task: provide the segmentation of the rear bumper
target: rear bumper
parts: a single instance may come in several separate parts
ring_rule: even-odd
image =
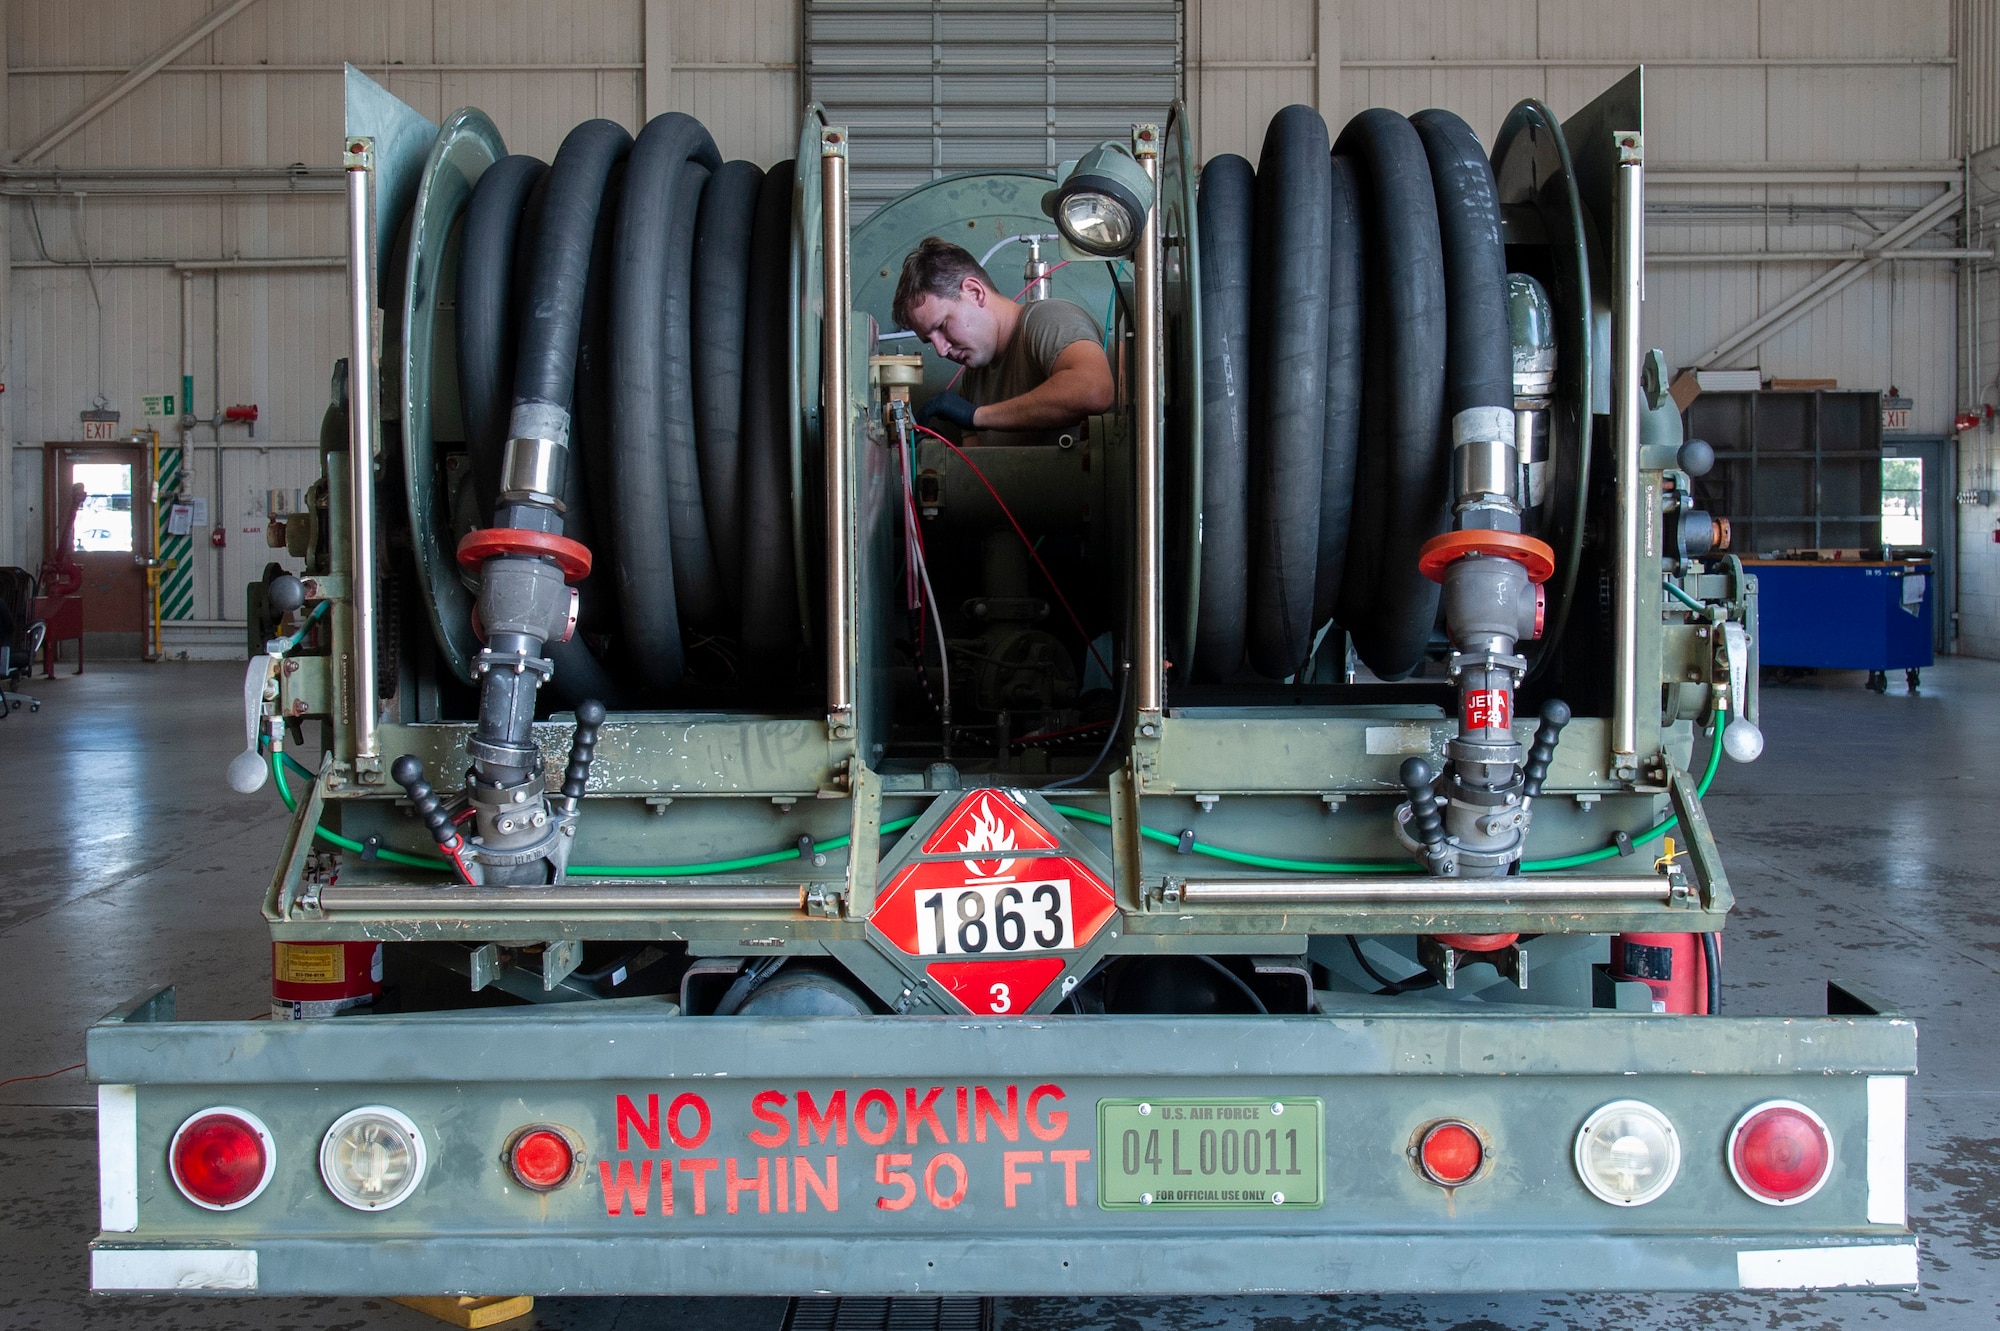
[[[1686,1018],[1545,1012],[1390,1012],[1292,1018],[686,1019],[665,1004],[605,1004],[299,1023],[174,1023],[159,1002],[108,1018],[89,1033],[90,1075],[100,1083],[102,1231],[92,1246],[93,1289],[291,1294],[1042,1294],[1799,1288],[1916,1283],[1918,1254],[1904,1219],[1903,1087],[1914,1070],[1914,1025],[1844,1000],[1846,1015],[1812,1018]],[[1325,1103],[1325,1204],[1309,1209],[1104,1210],[1097,1204],[1099,1099],[1306,1095]],[[1669,1114],[1685,1144],[1680,1176],[1657,1202],[1629,1210],[1596,1201],[1576,1179],[1570,1151],[1580,1121],[1601,1103],[1641,1097]],[[316,1174],[319,1137],[343,1111],[373,1102],[398,1107],[426,1134],[431,1166],[408,1202],[366,1214],[338,1205]],[[1826,1120],[1836,1144],[1832,1179],[1797,1207],[1763,1206],[1735,1186],[1722,1155],[1730,1128],[1748,1107],[1774,1097],[1805,1101]],[[209,1213],[182,1199],[167,1173],[166,1144],[189,1115],[220,1104],[247,1108],[269,1125],[276,1147],[271,1185],[241,1211]],[[1489,1142],[1490,1168],[1455,1192],[1427,1183],[1407,1158],[1414,1132],[1446,1115],[1474,1123]],[[508,1136],[537,1121],[564,1125],[584,1144],[579,1176],[548,1195],[520,1189],[501,1162]]]

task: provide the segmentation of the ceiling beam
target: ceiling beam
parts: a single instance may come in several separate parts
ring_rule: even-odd
[[[1937,198],[1887,232],[1866,252],[1871,256],[1843,262],[1726,337],[1702,355],[1687,362],[1692,368],[1713,368],[1726,357],[1774,336],[1885,262],[1884,253],[1894,251],[1929,229],[1958,205],[1963,189],[1954,182]]]
[[[105,111],[135,91],[169,63],[252,5],[257,0],[224,0],[195,23],[88,102],[74,114],[21,151],[16,160],[20,162],[33,162],[90,123]]]

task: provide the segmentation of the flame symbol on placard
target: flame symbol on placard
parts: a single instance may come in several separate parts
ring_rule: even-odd
[[[988,799],[982,796],[977,814],[958,849],[962,852],[1009,851],[1017,849],[1013,831],[992,813]],[[964,861],[974,877],[995,878],[1005,875],[1016,861],[1009,858],[996,860],[968,859]]]

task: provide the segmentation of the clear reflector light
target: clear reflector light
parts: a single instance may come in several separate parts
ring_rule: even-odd
[[[1638,1100],[1619,1100],[1603,1106],[1590,1115],[1578,1133],[1574,1150],[1575,1166],[1585,1187],[1601,1200],[1619,1206],[1640,1206],[1661,1196],[1674,1181],[1680,1164],[1681,1148],[1676,1131],[1663,1112]]]
[[[1106,194],[1084,191],[1069,196],[1061,201],[1056,220],[1060,228],[1075,244],[1094,253],[1115,254],[1129,249],[1135,240],[1134,220],[1129,210],[1119,201]]]
[[[1793,1100],[1772,1100],[1751,1108],[1737,1123],[1729,1140],[1727,1156],[1732,1174],[1744,1191],[1759,1201],[1780,1206],[1797,1204],[1818,1193],[1831,1175],[1833,1148],[1831,1135],[1824,1121],[1812,1110]]]
[[[220,1106],[200,1111],[181,1124],[169,1145],[168,1158],[172,1179],[183,1196],[196,1205],[214,1211],[230,1211],[246,1205],[264,1191],[275,1172],[275,1147],[268,1129],[258,1117],[240,1108]]]
[[[397,1110],[384,1106],[366,1106],[346,1113],[330,1127],[321,1144],[319,1159],[322,1180],[337,1199],[352,1208],[368,1211],[386,1210],[402,1202],[414,1191],[424,1175],[427,1161],[425,1143],[414,1122]]]

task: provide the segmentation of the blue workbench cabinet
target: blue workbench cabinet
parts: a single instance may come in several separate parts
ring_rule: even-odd
[[[1745,560],[1744,567],[1758,579],[1760,622],[1759,660],[1763,666],[1867,670],[1877,677],[1890,670],[1916,671],[1932,664],[1934,575],[1931,563],[1919,561]]]

